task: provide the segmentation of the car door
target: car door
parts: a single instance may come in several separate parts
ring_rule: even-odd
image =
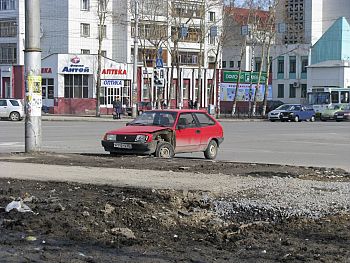
[[[219,131],[216,126],[216,122],[205,113],[203,112],[194,113],[196,118],[198,123],[199,123],[200,131],[201,138],[200,149],[204,151],[206,149],[209,142],[212,138],[218,138],[222,136],[219,134]]]
[[[188,112],[189,113],[180,113],[180,114],[177,121],[176,128],[176,143],[175,152],[179,153],[180,152],[194,152],[199,150],[201,141],[201,132],[194,117],[192,113]]]
[[[0,99],[0,117],[8,117],[7,110],[8,112],[7,106],[8,108],[7,104],[7,100],[4,99]]]

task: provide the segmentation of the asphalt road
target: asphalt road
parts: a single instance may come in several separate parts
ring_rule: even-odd
[[[289,122],[284,123],[261,121],[250,122],[246,121],[221,121],[224,128],[225,140],[221,147],[217,159],[222,160],[245,162],[270,163],[295,165],[329,167],[340,168],[350,171],[350,122],[339,123],[335,122],[303,122],[299,123]],[[126,122],[84,121],[42,121],[42,150],[64,153],[105,153],[100,142],[105,131],[123,126]],[[18,122],[0,121],[0,153],[24,152],[24,121]],[[177,157],[196,158],[204,158],[202,153],[176,155]]]

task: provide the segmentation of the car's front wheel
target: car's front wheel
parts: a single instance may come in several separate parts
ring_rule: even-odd
[[[9,116],[10,120],[13,121],[19,121],[20,119],[20,114],[17,112],[11,112]]]
[[[294,119],[295,122],[299,122],[299,116],[295,116]]]
[[[172,145],[170,143],[166,142],[162,142],[158,143],[155,153],[155,155],[156,157],[165,158],[169,159],[174,157],[174,149]]]
[[[215,140],[211,140],[208,145],[207,149],[204,151],[204,155],[206,159],[211,159],[211,160],[216,158],[218,150],[218,145],[216,141]]]

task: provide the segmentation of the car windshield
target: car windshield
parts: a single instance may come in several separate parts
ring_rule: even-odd
[[[136,119],[129,123],[129,125],[136,126],[154,126],[171,127],[173,126],[176,118],[177,113],[176,112],[162,111],[146,111],[136,118]]]
[[[286,104],[282,105],[275,109],[278,110],[295,110],[295,107],[298,105],[291,105]]]

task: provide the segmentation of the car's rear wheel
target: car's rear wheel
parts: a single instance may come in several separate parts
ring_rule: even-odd
[[[158,144],[155,152],[155,156],[157,157],[169,159],[174,157],[174,149],[172,145],[170,143],[166,142],[161,142],[159,143]]]
[[[13,121],[19,121],[20,119],[20,114],[17,112],[11,112],[9,116],[10,120]]]
[[[218,149],[218,145],[216,141],[215,140],[211,140],[208,145],[207,149],[204,151],[204,155],[206,159],[215,159],[217,155]]]
[[[312,116],[310,119],[311,122],[315,122],[315,116]]]
[[[275,120],[271,119],[270,120],[271,122],[275,122]]]
[[[295,122],[299,122],[299,116],[295,116],[294,119]]]

